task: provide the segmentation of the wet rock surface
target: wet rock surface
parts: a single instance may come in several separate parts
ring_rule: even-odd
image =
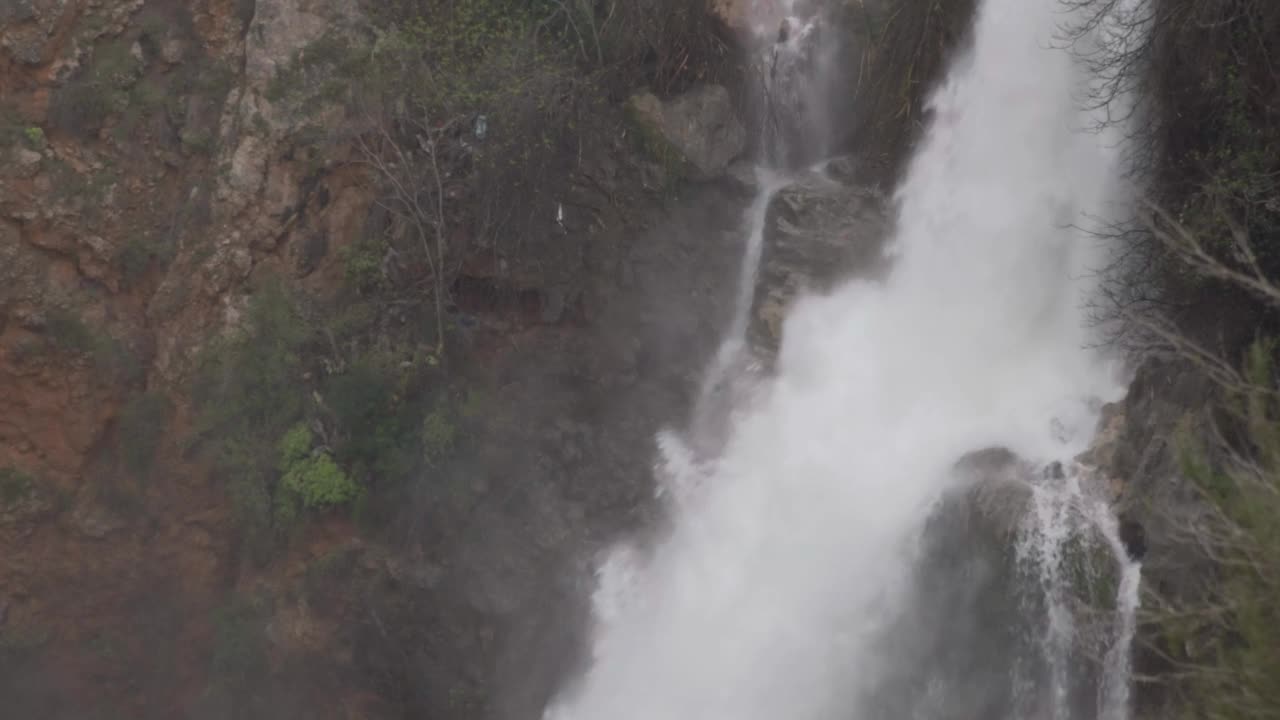
[[[720,85],[705,85],[664,101],[650,93],[643,93],[631,98],[630,105],[633,115],[646,133],[660,137],[674,149],[692,168],[694,177],[705,180],[716,178],[724,174],[731,162],[740,157],[746,146],[746,130],[737,114],[728,91]]]
[[[800,294],[826,292],[843,280],[874,278],[887,267],[881,251],[890,225],[883,196],[873,187],[856,184],[836,173],[815,172],[806,175],[777,193],[770,207],[756,292],[753,301],[749,339],[753,347],[767,355],[776,352],[782,341],[784,320],[792,303]]]

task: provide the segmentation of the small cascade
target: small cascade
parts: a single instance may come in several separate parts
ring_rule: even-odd
[[[1118,522],[1108,502],[1088,482],[1090,475],[1079,468],[1066,475],[1057,462],[1032,485],[1030,508],[1022,520],[1016,551],[1035,654],[1030,663],[1042,667],[1044,678],[1026,678],[1028,687],[1042,688],[1041,696],[1018,697],[1021,708],[1036,708],[1053,720],[1091,717],[1100,720],[1127,720],[1130,679],[1129,652],[1135,626],[1141,570],[1120,538]]]
[[[747,338],[771,206],[777,193],[804,172],[823,173],[829,144],[831,115],[823,104],[833,91],[833,79],[838,76],[833,45],[835,35],[820,33],[824,15],[819,4],[810,3],[803,11],[795,0],[774,1],[757,0],[753,8],[753,37],[747,41],[757,59],[753,66],[762,92],[757,102],[760,116],[759,160],[755,172],[756,195],[744,216],[744,248],[731,323],[705,374],[691,424],[690,442],[704,454],[715,452],[721,444],[728,416],[750,390],[760,365],[748,346]]]

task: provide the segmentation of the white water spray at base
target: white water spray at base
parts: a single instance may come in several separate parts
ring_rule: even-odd
[[[898,193],[899,217],[893,242],[894,270],[883,283],[856,283],[798,302],[787,322],[776,375],[734,420],[723,450],[712,460],[695,459],[674,442],[659,474],[670,492],[671,531],[646,552],[624,547],[602,566],[591,665],[546,714],[553,720],[818,720],[868,717],[867,700],[889,671],[875,643],[903,600],[926,517],[952,483],[954,462],[968,451],[999,445],[1039,464],[1076,455],[1091,442],[1100,403],[1119,397],[1118,377],[1089,347],[1082,306],[1090,288],[1081,279],[1095,262],[1093,245],[1071,227],[1080,217],[1103,214],[1117,175],[1108,137],[1078,132],[1091,121],[1075,102],[1088,81],[1067,53],[1049,48],[1062,11],[1057,0],[986,0],[979,14],[973,47],[933,98],[934,122]],[[1051,632],[1070,632],[1061,619]]]

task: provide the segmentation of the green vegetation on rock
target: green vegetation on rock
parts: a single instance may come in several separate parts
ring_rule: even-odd
[[[350,502],[358,496],[360,489],[333,460],[328,451],[312,446],[313,440],[311,431],[303,424],[297,424],[286,433],[279,445],[280,456],[278,468],[282,475],[281,481],[285,489],[298,495],[307,508],[321,508],[337,506]]]
[[[413,341],[413,335],[397,339],[379,334],[379,314],[373,299],[353,303],[334,313],[323,324],[315,319],[316,312],[277,280],[264,283],[249,300],[240,329],[208,347],[202,359],[193,391],[200,420],[195,442],[209,451],[233,501],[237,520],[248,550],[260,560],[266,560],[310,514],[387,502],[434,461],[442,461],[455,446],[439,369],[407,359],[402,343]]]
[[[1209,511],[1190,532],[1199,548],[1212,560],[1215,576],[1199,579],[1197,594],[1161,598],[1162,605],[1151,614],[1160,637],[1162,658],[1178,670],[1177,709],[1186,716],[1233,720],[1280,716],[1280,610],[1275,601],[1280,595],[1280,450],[1280,397],[1274,363],[1276,342],[1260,340],[1248,351],[1240,384],[1232,391],[1224,391],[1221,420],[1203,417],[1196,423],[1189,416],[1180,430],[1180,463],[1183,474],[1193,481]]]
[[[86,134],[99,128],[107,117],[125,110],[129,103],[129,90],[142,75],[142,62],[134,53],[129,43],[121,38],[101,44],[94,52],[84,71],[53,94],[49,112],[51,122],[62,130],[78,134]]]

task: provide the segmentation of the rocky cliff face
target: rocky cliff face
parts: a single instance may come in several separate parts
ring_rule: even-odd
[[[327,0],[21,0],[0,10],[0,465],[0,701],[18,716],[257,717],[531,716],[574,655],[585,562],[608,534],[645,521],[653,432],[681,414],[725,307],[737,260],[739,208],[747,199],[731,182],[673,189],[654,182],[655,164],[627,135],[630,123],[616,107],[587,119],[598,128],[577,150],[572,182],[552,225],[535,229],[521,249],[474,245],[473,256],[458,258],[450,314],[459,334],[445,385],[477,401],[463,425],[471,448],[436,469],[386,527],[362,532],[340,513],[315,516],[265,567],[246,561],[226,489],[192,439],[200,417],[190,398],[190,380],[204,349],[243,323],[247,296],[263,277],[282,277],[314,299],[334,298],[345,281],[347,249],[364,238],[377,211],[371,180],[342,143],[316,143],[314,129],[336,121],[337,108],[304,109],[274,95],[270,85],[298,55],[332,29],[362,33],[369,23],[357,4]],[[741,126],[720,89],[717,122],[736,137],[704,176],[715,176],[741,149]],[[230,690],[223,667],[235,661],[258,669]]]
[[[373,179],[354,148],[325,134],[341,121],[337,104],[303,105],[274,89],[295,60],[335,32],[367,39],[376,6],[332,0],[18,0],[0,8],[0,453],[0,705],[29,717],[535,717],[563,672],[577,662],[591,555],[619,532],[653,524],[650,472],[655,430],[686,417],[705,362],[731,313],[750,183],[723,177],[751,142],[737,90],[701,84],[674,97],[639,94],[639,114],[615,102],[580,119],[591,126],[556,168],[561,196],[504,244],[461,222],[449,242],[468,249],[449,272],[450,354],[442,359],[411,331],[422,319],[394,307],[373,322],[407,376],[422,370],[442,396],[465,398],[442,442],[463,449],[430,465],[407,491],[388,497],[373,529],[354,512],[317,512],[290,535],[284,551],[262,563],[250,558],[227,485],[203,444],[191,383],[207,350],[245,325],[254,289],[279,277],[325,313],[340,314],[360,244],[389,224]],[[773,202],[751,333],[765,355],[779,344],[785,310],[797,293],[820,289],[853,269],[874,273],[888,212],[867,178],[884,179],[884,164],[864,157],[784,189]],[[921,95],[937,59],[905,86],[884,91],[884,107]],[[857,33],[870,32],[884,8],[871,2],[846,4]],[[373,259],[374,280],[406,272],[388,251]],[[716,2],[728,26],[740,28],[750,3]],[[300,377],[302,390],[320,397],[322,367]],[[869,55],[908,45],[880,39]],[[877,97],[860,82],[851,97]]]

